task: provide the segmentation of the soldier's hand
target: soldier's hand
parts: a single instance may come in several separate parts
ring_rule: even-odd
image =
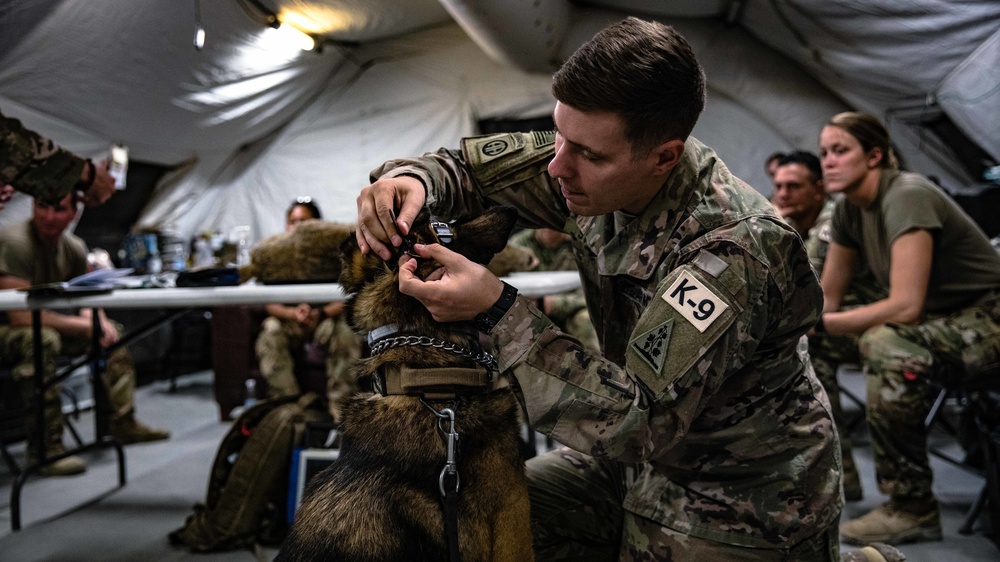
[[[298,323],[304,325],[308,324],[315,312],[309,304],[305,303],[301,303],[293,308],[292,313],[293,319]]]
[[[503,283],[485,267],[469,260],[439,244],[414,244],[414,250],[423,258],[433,259],[442,265],[422,280],[415,273],[418,265],[417,260],[406,254],[400,257],[399,286],[401,292],[418,299],[428,310],[436,321],[447,322],[472,320],[478,314],[487,310],[498,300],[503,291]]]
[[[100,318],[102,336],[100,344],[103,348],[107,348],[117,343],[120,339],[120,335],[116,327],[102,314]]]
[[[0,186],[0,212],[4,209],[6,205],[12,198],[15,190],[13,186],[8,184],[3,184],[5,185]]]
[[[108,200],[115,192],[115,181],[108,171],[107,166],[107,160],[103,160],[99,163],[86,166],[82,174],[88,174],[88,166],[93,166],[94,179],[92,185],[83,194],[81,199],[86,206],[94,206],[102,204]]]
[[[425,202],[425,188],[420,180],[409,176],[381,179],[362,189],[357,199],[358,219],[355,235],[360,249],[364,254],[373,249],[384,261],[390,259],[393,254],[392,248],[399,246]]]

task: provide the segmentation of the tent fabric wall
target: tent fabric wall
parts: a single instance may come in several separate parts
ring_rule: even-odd
[[[249,19],[234,2],[202,2],[202,18],[210,34],[206,48],[199,53],[193,47],[194,17],[191,4],[167,0],[132,0],[125,5],[117,0],[63,1],[28,32],[12,50],[0,53],[0,96],[75,126],[111,143],[119,139],[126,141],[135,159],[168,164],[176,163],[204,151],[235,148],[262,137],[285,123],[309,104],[341,61],[335,56],[300,56],[301,50],[277,49],[267,41],[275,31]],[[212,29],[211,22],[226,23]]]
[[[538,117],[552,111],[548,72],[533,72],[491,58],[451,17],[444,5],[476,2],[424,0],[265,0],[277,12],[335,13],[339,28],[328,32],[335,39],[360,42],[360,46],[328,45],[320,52],[281,51],[266,43],[273,30],[250,18],[237,1],[201,2],[201,18],[209,37],[203,51],[193,49],[194,6],[172,0],[117,0],[5,0],[0,13],[0,108],[73,150],[100,159],[115,140],[128,143],[134,159],[179,168],[164,179],[139,219],[144,226],[174,226],[185,236],[249,224],[254,240],[281,231],[285,207],[298,194],[316,196],[329,219],[353,222],[356,192],[368,182],[368,172],[384,160],[456,145],[458,137],[474,133],[477,119]],[[736,174],[764,193],[771,191],[762,167],[765,156],[775,150],[814,149],[821,125],[833,114],[851,108],[873,112],[887,120],[897,146],[912,169],[940,177],[946,188],[977,183],[957,162],[950,148],[927,133],[905,110],[935,101],[969,136],[996,158],[1000,89],[997,67],[1000,3],[990,0],[836,3],[813,0],[730,1],[566,0],[569,10],[555,58],[565,57],[604,25],[630,12],[674,25],[688,38],[707,71],[710,102],[693,134],[715,148]],[[0,215],[0,223],[21,218],[28,209],[23,199]]]
[[[370,170],[389,158],[421,154],[442,147],[455,147],[460,137],[475,133],[475,120],[493,117],[529,117],[549,114],[555,103],[549,92],[550,75],[526,73],[492,61],[467,38],[457,26],[451,25],[407,37],[378,49],[410,54],[401,59],[345,69],[316,101],[273,139],[260,142],[268,146],[249,160],[240,157],[226,164],[226,183],[216,179],[189,208],[173,208],[168,204],[150,205],[143,222],[176,224],[182,232],[217,229],[224,234],[241,225],[250,226],[255,239],[282,231],[284,210],[297,195],[317,197],[326,219],[352,223],[356,215],[355,196],[367,183]],[[813,148],[824,118],[847,108],[779,54],[769,50],[752,50],[752,38],[745,31],[692,22],[681,30],[698,47],[710,81],[708,108],[693,134],[715,148],[736,174],[765,194],[771,189],[763,169],[764,158],[776,149]],[[197,175],[174,190],[189,193],[206,181]],[[752,63],[769,70],[750,76],[732,70]],[[607,14],[593,17],[588,25],[599,30]]]
[[[939,177],[945,187],[956,191],[979,180],[960,167],[950,148],[934,142],[912,122],[900,117],[903,110],[927,108],[943,97],[944,110],[966,122],[997,123],[1000,103],[1000,73],[995,48],[982,47],[995,39],[1000,27],[1000,3],[993,0],[942,1],[935,0],[848,2],[828,2],[824,0],[796,0],[792,2],[747,2],[740,21],[756,38],[788,56],[853,108],[883,117],[895,142],[912,170]],[[965,63],[970,67],[963,85],[984,96],[975,107],[967,103],[972,97],[968,89],[948,103],[949,94],[938,90],[949,83],[946,78]],[[1000,127],[994,127],[988,134],[966,127],[966,132],[986,150],[997,150]]]
[[[943,80],[936,94],[936,99],[953,120],[994,159],[1000,162],[1000,24],[998,24],[997,31]]]
[[[182,232],[218,230],[225,234],[240,225],[250,226],[254,240],[283,231],[285,209],[296,196],[308,195],[317,199],[326,219],[352,223],[356,215],[355,196],[368,182],[368,173],[385,160],[402,155],[412,155],[454,144],[459,137],[474,133],[476,119],[504,116],[536,116],[551,113],[553,102],[548,92],[549,76],[527,74],[491,61],[453,25],[404,37],[366,53],[363,48],[351,55],[362,63],[348,63],[306,110],[273,137],[257,142],[265,146],[251,158],[237,158],[223,164],[222,171],[199,165],[190,178],[170,191],[200,192],[199,199],[187,207],[175,207],[167,201],[153,201],[142,221],[150,223],[175,223]],[[383,52],[404,53],[392,59],[382,59]],[[198,190],[208,182],[212,188]]]

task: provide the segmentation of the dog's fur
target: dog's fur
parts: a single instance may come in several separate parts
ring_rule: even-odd
[[[340,257],[341,247],[346,239],[354,237],[349,225],[316,219],[304,221],[291,233],[282,233],[268,237],[255,244],[251,252],[251,263],[239,269],[241,283],[255,278],[264,283],[329,282],[335,282],[339,279],[342,263]]]
[[[349,399],[344,406],[339,460],[311,480],[291,531],[275,561],[352,561],[447,562],[449,558],[439,480],[446,458],[446,450],[436,416],[414,396],[362,394]],[[520,437],[520,407],[510,387],[433,404],[436,408],[453,407],[459,436],[458,468],[459,484],[457,511],[459,543],[462,562],[521,562],[533,560],[528,499]],[[439,338],[475,351],[480,343],[435,321],[418,301],[399,292],[396,262],[385,263],[373,253],[361,255],[353,236],[344,243],[341,285],[354,295],[348,305],[348,318],[356,330],[362,334],[387,324],[414,326],[414,333]],[[496,208],[464,223],[453,225],[455,237],[448,247],[478,263],[485,263],[505,246],[517,213],[512,208]],[[411,367],[475,367],[474,361],[435,347],[405,346],[387,349],[376,356],[358,361],[354,372],[358,377],[404,365]],[[416,242],[434,243],[426,211],[416,219],[410,235]],[[422,278],[439,266],[423,259],[416,273]]]

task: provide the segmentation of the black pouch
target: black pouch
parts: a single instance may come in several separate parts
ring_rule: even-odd
[[[198,287],[231,286],[239,285],[240,281],[239,272],[237,268],[230,268],[212,267],[179,272],[175,283],[177,287]]]

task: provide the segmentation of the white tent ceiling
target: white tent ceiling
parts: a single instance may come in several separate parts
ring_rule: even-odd
[[[939,177],[946,188],[956,190],[979,184],[950,145],[921,124],[944,114],[996,164],[1000,155],[1000,1],[882,0],[878,1],[784,0],[504,0],[4,0],[0,5],[0,109],[82,154],[101,158],[114,140],[128,144],[133,159],[179,167],[160,186],[140,215],[142,225],[174,225],[185,235],[249,224],[256,239],[281,231],[285,206],[298,194],[316,196],[327,218],[349,222],[355,218],[354,194],[367,183],[367,172],[386,159],[455,145],[458,137],[474,133],[479,119],[537,117],[552,111],[548,76],[560,61],[605,24],[631,13],[675,25],[689,40],[706,69],[710,87],[708,107],[694,134],[717,149],[736,174],[769,194],[761,163],[769,152],[794,148],[814,149],[819,129],[830,115],[846,109],[861,109],[884,117],[909,168]],[[319,53],[290,50],[273,44],[274,30],[262,24],[260,6],[327,40]],[[192,47],[197,7],[208,38],[202,51]],[[4,223],[28,212],[24,197],[0,216]]]

